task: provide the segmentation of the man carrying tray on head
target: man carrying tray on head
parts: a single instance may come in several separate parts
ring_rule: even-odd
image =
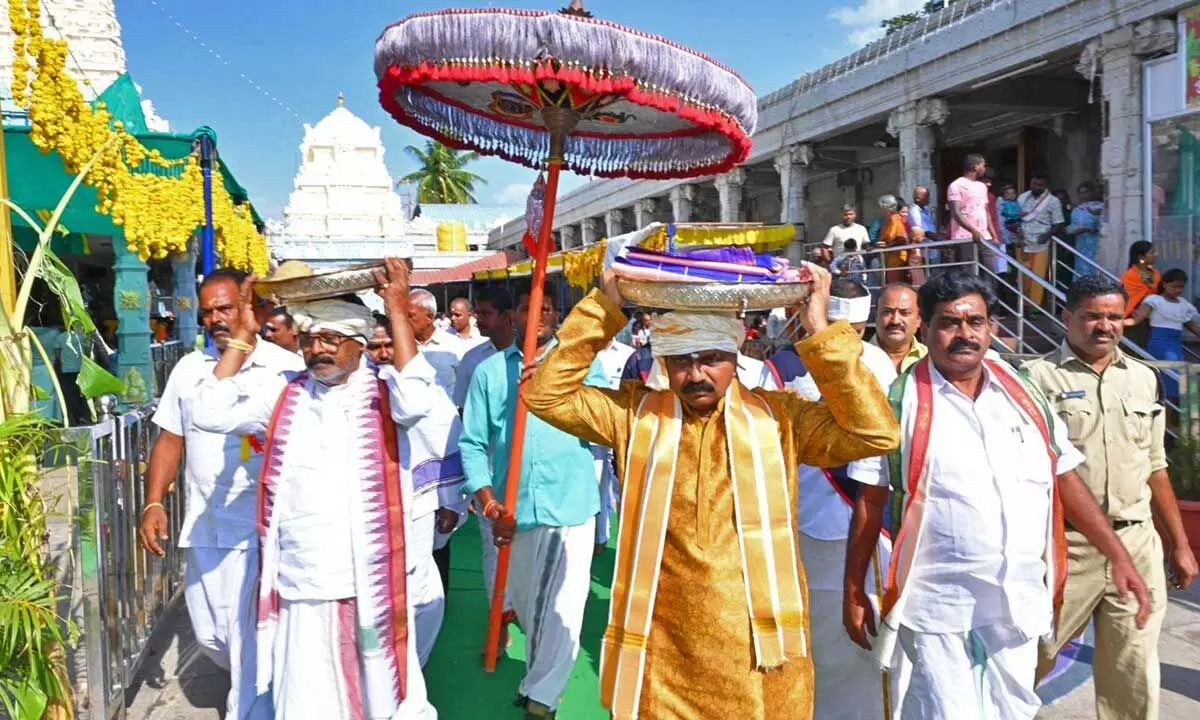
[[[814,288],[801,320],[810,336],[796,347],[821,389],[825,403],[808,402],[788,393],[746,389],[736,378],[736,354],[744,333],[741,321],[727,313],[669,312],[653,324],[651,342],[657,359],[648,384],[624,383],[618,391],[583,385],[593,358],[626,323],[613,272],[605,272],[602,291],[594,291],[577,305],[559,330],[559,347],[547,357],[522,390],[530,411],[547,422],[588,441],[615,448],[623,501],[613,594],[601,665],[601,699],[617,718],[811,718],[813,689],[804,571],[798,554],[795,521],[797,464],[835,466],[895,448],[898,431],[878,382],[860,361],[860,339],[846,323],[826,323],[830,275],[810,265]]]

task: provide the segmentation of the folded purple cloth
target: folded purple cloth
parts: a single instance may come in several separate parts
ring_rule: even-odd
[[[722,247],[705,248],[676,253],[679,256],[700,260],[748,265],[758,265],[756,257],[751,248],[743,246],[726,246]]]
[[[720,282],[733,283],[769,283],[785,281],[783,277],[769,274],[762,274],[762,268],[746,266],[747,272],[738,272],[734,270],[721,270],[683,265],[672,263],[663,259],[647,259],[631,253],[615,261],[632,266],[685,276]]]

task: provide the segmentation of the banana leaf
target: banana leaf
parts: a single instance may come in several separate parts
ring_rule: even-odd
[[[89,336],[97,329],[87,311],[78,282],[70,270],[48,246],[45,252],[44,262],[40,265],[38,274],[59,298],[65,327],[69,330],[76,329]]]
[[[91,399],[107,394],[122,395],[126,389],[125,383],[85,355],[81,357],[82,363],[80,372],[76,383],[84,397]]]

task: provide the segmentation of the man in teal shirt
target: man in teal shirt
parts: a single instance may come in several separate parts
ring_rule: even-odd
[[[507,596],[527,637],[527,672],[518,691],[526,718],[553,718],[579,650],[579,636],[590,585],[590,565],[593,552],[595,517],[600,509],[599,490],[590,445],[532,416],[528,415],[514,528],[504,520],[508,512],[498,499],[504,496],[513,420],[523,360],[520,350],[529,298],[527,293],[520,295],[516,312],[518,341],[480,363],[470,382],[463,413],[464,430],[459,441],[468,490],[475,493],[477,504],[491,521],[497,538],[512,537]],[[557,317],[553,296],[547,293],[538,329],[538,360],[553,348]]]

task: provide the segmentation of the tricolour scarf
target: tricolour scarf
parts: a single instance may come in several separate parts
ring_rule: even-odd
[[[726,392],[723,415],[745,587],[757,666],[763,669],[777,668],[789,658],[805,656],[804,609],[798,568],[797,547],[779,426],[766,402],[735,381]],[[672,391],[649,392],[640,403],[630,437],[609,620],[603,643],[601,665],[601,699],[616,720],[631,720],[637,718],[655,599],[664,548],[683,422],[682,405]]]
[[[877,654],[886,666],[892,655],[898,624],[895,620],[903,603],[904,588],[917,553],[930,483],[936,481],[928,472],[928,452],[933,421],[934,395],[931,377],[931,361],[927,356],[906,370],[890,388],[889,401],[900,424],[902,441],[900,448],[889,455],[892,525],[895,536],[893,552],[886,579],[882,607],[884,621]],[[1043,438],[1050,461],[1051,483],[1053,491],[1044,558],[1049,586],[1053,593],[1055,627],[1061,606],[1067,573],[1067,551],[1064,519],[1056,470],[1059,451],[1055,443],[1053,429],[1056,419],[1039,390],[1002,362],[984,358],[986,367],[1008,395],[1032,422]]]
[[[349,473],[357,482],[352,486],[351,523],[355,581],[356,639],[358,665],[343,662],[343,669],[355,676],[344,678],[348,687],[359,687],[358,672],[361,668],[361,695],[365,700],[365,717],[393,717],[406,695],[408,625],[407,621],[405,516],[396,431],[390,412],[388,390],[372,372],[358,371],[350,376],[346,391],[352,393],[352,403],[363,410],[355,415],[358,425],[353,434],[359,465]],[[280,482],[288,452],[304,450],[289,447],[289,429],[297,417],[297,401],[305,390],[308,374],[302,374],[286,386],[276,405],[268,428],[258,501],[258,529],[261,565],[257,620],[257,693],[266,693],[272,676],[273,649],[280,605],[277,583],[279,556],[278,525],[271,516],[279,493],[288,491]]]

